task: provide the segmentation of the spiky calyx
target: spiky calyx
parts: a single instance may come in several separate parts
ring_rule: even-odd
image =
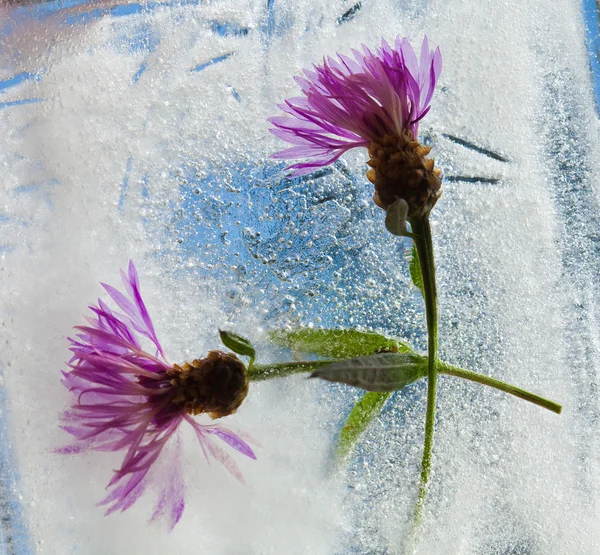
[[[441,195],[441,173],[439,168],[434,167],[434,160],[427,157],[432,148],[420,144],[414,137],[410,131],[405,130],[401,136],[386,135],[380,140],[371,142],[369,149],[370,159],[367,164],[372,167],[367,173],[367,178],[375,185],[374,202],[385,210],[399,199],[405,200],[409,206],[408,219],[422,218],[429,213]]]
[[[192,415],[207,413],[214,419],[230,415],[238,409],[248,393],[248,380],[246,368],[242,362],[234,355],[220,351],[209,351],[205,358],[186,363],[181,366],[175,365],[167,372],[171,385],[176,389],[172,402],[176,405],[183,406],[186,412]]]

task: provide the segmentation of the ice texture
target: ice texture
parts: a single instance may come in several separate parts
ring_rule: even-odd
[[[600,210],[598,125],[580,5],[571,1],[409,0],[344,1],[86,2],[68,1],[0,5],[0,366],[0,514],[0,553],[62,554],[212,553],[216,555],[404,553],[418,481],[425,410],[425,382],[393,395],[344,470],[333,472],[332,452],[337,430],[360,392],[297,378],[252,385],[248,399],[227,424],[246,430],[261,443],[257,461],[239,461],[247,486],[237,483],[218,465],[207,465],[193,437],[182,433],[188,506],[181,522],[170,535],[159,525],[148,526],[153,498],[143,498],[127,512],[105,518],[96,504],[120,459],[118,454],[63,456],[52,452],[70,440],[56,425],[69,398],[59,379],[69,355],[66,338],[102,292],[99,281],[115,283],[130,257],[138,266],[144,298],[170,362],[184,362],[218,346],[218,327],[234,330],[253,339],[264,362],[290,355],[269,347],[265,331],[283,326],[356,326],[406,338],[425,349],[423,304],[410,282],[406,259],[411,245],[384,232],[383,212],[372,204],[364,152],[351,152],[331,167],[302,178],[288,179],[282,165],[267,158],[282,145],[267,132],[266,118],[277,113],[276,104],[299,90],[292,76],[327,55],[401,34],[419,44],[424,34],[443,51],[444,69],[430,112],[419,128],[445,174],[442,197],[432,215],[440,294],[440,346],[442,359],[505,380],[565,404],[561,417],[477,385],[441,377],[432,479],[418,555],[596,555],[600,552],[599,337]]]

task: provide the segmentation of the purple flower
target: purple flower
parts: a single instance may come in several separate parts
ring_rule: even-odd
[[[90,306],[94,316],[87,318],[89,325],[76,327],[79,333],[70,339],[73,356],[69,363],[70,370],[63,373],[63,383],[74,395],[74,403],[62,416],[63,428],[78,440],[58,451],[64,453],[76,453],[89,449],[100,451],[125,451],[124,459],[107,486],[108,494],[100,503],[108,506],[106,514],[129,508],[151,483],[160,485],[160,496],[151,520],[166,516],[172,529],[181,517],[184,509],[183,483],[179,462],[179,442],[177,438],[170,442],[172,459],[164,460],[165,472],[152,481],[150,471],[161,455],[166,459],[166,445],[185,420],[195,432],[207,461],[212,457],[223,464],[243,484],[243,478],[235,461],[218,443],[217,439],[254,460],[256,455],[246,441],[224,426],[199,424],[190,416],[206,412],[215,418],[235,412],[247,394],[248,384],[245,367],[236,356],[211,350],[206,358],[178,366],[167,363],[163,349],[158,340],[152,321],[141,297],[138,277],[134,264],[130,261],[128,275],[121,271],[125,294],[110,285],[101,284],[122,312],[115,312],[100,299],[97,306]],[[143,337],[157,348],[154,356],[143,350],[140,341]]]
[[[417,164],[413,158],[424,160],[430,149],[417,143],[419,121],[428,113],[436,82],[441,72],[441,54],[439,48],[432,52],[425,37],[419,59],[407,39],[398,37],[392,47],[383,38],[380,48],[374,53],[363,45],[362,51],[352,50],[353,57],[338,54],[337,59],[329,57],[323,60],[322,66],[313,66],[313,70],[304,70],[305,77],[295,77],[304,95],[286,100],[284,104],[278,106],[286,115],[268,119],[275,126],[269,130],[279,138],[294,145],[273,155],[277,159],[308,159],[290,166],[293,177],[310,173],[313,169],[331,164],[348,150],[357,147],[368,147],[371,158],[369,163],[375,170],[366,176],[376,185],[376,202],[385,208],[396,199],[410,194],[398,191],[398,183],[391,192],[391,185],[383,183],[383,179],[422,181],[425,176],[428,185],[417,183],[417,188],[433,188],[433,196],[439,189],[439,170],[434,179],[424,174],[433,172],[433,160]],[[400,152],[403,163],[423,172],[417,176],[398,175],[397,160],[392,161],[394,166],[389,172],[389,157]],[[383,175],[376,175],[382,156],[387,165]]]

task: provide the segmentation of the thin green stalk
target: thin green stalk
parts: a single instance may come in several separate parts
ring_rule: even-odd
[[[438,362],[438,372],[442,374],[458,377],[494,388],[505,392],[532,403],[558,414],[562,412],[562,406],[557,403],[496,379],[441,362]]]
[[[281,378],[300,373],[311,372],[317,369],[339,361],[336,358],[331,360],[301,361],[293,361],[281,363],[265,364],[254,364],[248,371],[248,378],[252,381],[261,381],[276,378]]]
[[[494,378],[474,372],[437,360],[437,374],[441,374],[460,378],[487,386],[504,392],[561,415],[562,406],[558,403]],[[250,381],[262,381],[270,379],[281,378],[297,374],[312,372],[317,369],[340,361],[340,359],[331,359],[327,360],[303,361],[294,361],[248,366],[248,376]]]
[[[433,247],[430,223],[428,216],[410,221],[413,237],[417,250],[422,274],[428,336],[428,385],[424,444],[421,468],[421,483],[414,518],[417,527],[422,520],[424,503],[427,492],[427,488],[431,466],[435,421],[437,378],[438,324],[437,294],[436,285]]]

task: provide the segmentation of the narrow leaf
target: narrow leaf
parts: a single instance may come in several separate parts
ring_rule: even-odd
[[[329,381],[359,387],[368,391],[383,392],[389,392],[401,389],[407,385],[427,375],[427,369],[426,358],[415,354],[407,353],[383,353],[370,356],[353,358],[334,363],[314,371],[310,377],[323,379]]]
[[[302,328],[289,331],[281,330],[271,332],[270,337],[273,342],[282,347],[286,347],[297,353],[309,353],[330,358],[350,358],[371,355],[382,351],[399,352],[406,352],[411,351],[410,347],[404,343],[373,332],[364,332],[353,329],[306,329]]]
[[[339,459],[345,459],[353,449],[358,440],[370,424],[380,413],[390,395],[390,392],[366,392],[353,408],[340,432],[337,450],[337,455]]]
[[[418,288],[424,297],[424,288],[418,252],[415,245],[413,245],[412,249],[410,265],[409,264],[410,275],[414,285]]]
[[[409,209],[408,203],[403,199],[398,199],[386,209],[385,226],[388,231],[394,235],[399,236],[407,236],[406,220],[408,215]]]
[[[249,340],[239,335],[229,331],[219,330],[220,337],[224,345],[235,353],[240,355],[247,356],[254,359],[256,355],[255,350]]]

